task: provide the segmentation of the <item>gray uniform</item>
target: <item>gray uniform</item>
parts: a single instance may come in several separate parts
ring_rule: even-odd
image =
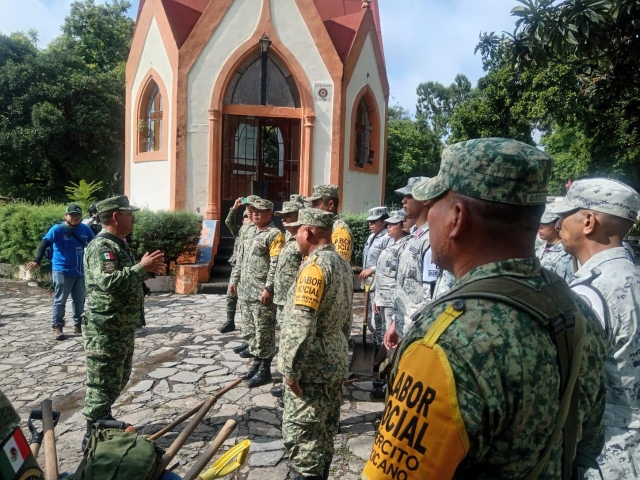
[[[363,269],[372,269],[376,274],[377,261],[381,254],[393,240],[388,234],[386,228],[377,234],[370,234],[363,248]],[[376,297],[375,288],[373,285],[370,294],[370,300],[368,320],[368,328],[374,335],[375,344],[378,346],[382,345],[385,324],[383,316],[374,312],[373,305]]]
[[[375,303],[380,308],[385,330],[388,329],[393,319],[393,312],[395,293],[397,282],[397,278],[398,266],[400,255],[406,244],[408,236],[396,241],[391,239],[386,249],[381,252],[376,265],[376,274],[373,287],[375,288],[376,294]]]
[[[605,416],[605,447],[598,460],[606,479],[635,479],[640,477],[640,322],[639,314],[640,304],[640,271],[628,260],[624,247],[619,247],[603,251],[590,258],[569,281],[570,287],[587,301],[597,313],[605,328],[609,350],[605,365],[607,393]],[[597,473],[592,473],[590,478],[600,478]]]
[[[567,282],[573,274],[573,266],[572,257],[569,253],[565,252],[562,242],[557,242],[556,244],[550,245],[545,242],[543,244],[536,248],[536,257],[540,260],[542,267],[555,272]]]

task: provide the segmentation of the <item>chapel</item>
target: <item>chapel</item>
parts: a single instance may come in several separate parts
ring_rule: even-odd
[[[313,185],[330,183],[340,185],[342,211],[360,212],[381,204],[384,197],[387,113],[389,91],[382,41],[378,1],[348,0],[140,0],[134,36],[126,68],[126,126],[125,191],[133,204],[155,210],[188,210],[198,212],[206,219],[222,220],[236,198],[256,194],[279,205],[295,193],[309,195]]]

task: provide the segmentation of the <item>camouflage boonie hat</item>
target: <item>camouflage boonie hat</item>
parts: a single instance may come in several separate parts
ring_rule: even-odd
[[[117,196],[106,199],[97,203],[96,206],[98,213],[102,213],[108,211],[114,210],[123,211],[129,211],[133,212],[141,210],[137,207],[133,206],[129,204],[129,198],[125,195],[120,195],[122,196]]]
[[[304,204],[305,202],[305,198],[303,195],[297,194],[291,194],[290,197],[290,202],[295,202],[300,204]]]
[[[395,190],[395,193],[400,196],[403,197],[407,195],[412,195],[412,190],[413,186],[420,182],[425,181],[430,179],[430,177],[411,177],[408,181],[406,186]]]
[[[312,202],[322,198],[339,198],[339,187],[335,185],[328,184],[326,185],[318,185],[314,186],[312,192],[311,196],[305,198],[305,201]]]
[[[297,202],[284,202],[281,211],[278,211],[274,212],[275,217],[276,216],[281,216],[284,214],[289,213],[293,213],[297,212],[305,206]]]
[[[255,208],[255,209],[260,210],[273,210],[274,206],[272,202],[265,199],[259,198],[257,198],[257,199],[251,202],[247,202],[247,203]]]
[[[414,198],[421,201],[433,199],[450,190],[459,194],[484,200],[507,204],[529,206],[546,204],[547,188],[553,164],[552,158],[537,148],[514,140],[501,138],[482,138],[458,143],[447,147],[443,152],[439,173],[433,179],[415,185],[412,191]]]
[[[640,208],[640,195],[633,189],[620,181],[603,178],[593,178],[573,182],[565,198],[549,206],[552,212],[560,215],[579,209],[586,209],[607,214],[632,221],[637,219]]]
[[[373,208],[368,211],[369,215],[366,220],[369,221],[375,221],[379,219],[383,216],[388,214],[388,212],[387,207],[383,206],[379,207],[377,207]]]
[[[288,226],[296,226],[305,225],[323,228],[333,228],[333,225],[335,214],[314,208],[304,208],[299,210],[298,221],[289,223]]]
[[[397,211],[392,211],[390,214],[389,218],[385,219],[384,223],[391,224],[395,224],[400,223],[404,220],[405,216],[405,214],[404,210],[399,210]]]
[[[540,224],[544,224],[549,223],[556,222],[559,217],[560,216],[550,211],[551,207],[551,205],[547,205],[545,209],[545,211],[541,218]]]

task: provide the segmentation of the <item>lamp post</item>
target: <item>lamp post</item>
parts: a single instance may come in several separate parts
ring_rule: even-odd
[[[270,46],[272,42],[269,38],[268,34],[264,33],[260,39],[259,42],[261,54],[261,105],[266,105],[267,87],[267,77],[268,55],[268,51]]]

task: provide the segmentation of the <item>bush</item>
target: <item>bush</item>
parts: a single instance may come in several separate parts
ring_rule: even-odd
[[[26,203],[9,203],[0,207],[0,262],[6,262],[15,265],[25,264],[32,261],[43,238],[51,226],[64,221],[65,204],[46,203],[41,205],[34,205]],[[43,266],[49,265],[45,260]]]
[[[362,266],[362,252],[365,244],[370,234],[370,233],[366,219],[369,215],[366,213],[360,213],[356,214],[347,212],[344,212],[339,215],[349,226],[353,235],[353,243],[352,264],[355,266]]]
[[[183,211],[179,212],[161,211],[154,212],[146,210],[135,213],[135,220],[134,229],[130,244],[132,251],[137,258],[141,258],[145,252],[152,252],[161,249],[165,255],[165,262],[168,266],[171,261],[175,261],[184,252],[195,253],[202,229],[202,217],[194,213]]]

